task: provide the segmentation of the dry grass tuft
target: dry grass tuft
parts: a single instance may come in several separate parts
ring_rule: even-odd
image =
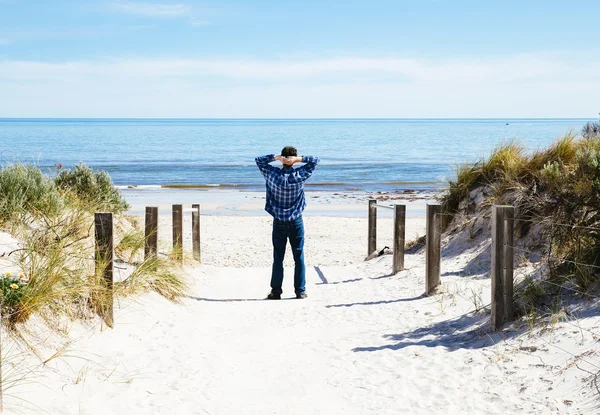
[[[117,297],[126,297],[137,296],[145,293],[154,291],[170,301],[179,303],[182,298],[189,295],[189,285],[187,281],[180,272],[172,271],[178,269],[177,265],[168,259],[158,257],[146,260],[139,264],[127,279],[114,285],[114,292]]]

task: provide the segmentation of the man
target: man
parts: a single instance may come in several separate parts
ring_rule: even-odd
[[[283,278],[284,274],[283,263],[288,238],[289,239],[295,263],[294,276],[294,285],[296,298],[301,299],[308,297],[305,290],[304,239],[304,229],[302,213],[306,205],[304,190],[304,182],[311,176],[319,162],[319,158],[310,156],[298,157],[296,148],[287,145],[281,152],[281,156],[268,155],[255,158],[256,164],[266,180],[266,199],[265,210],[274,217],[272,234],[273,252],[273,261],[271,281],[271,291],[266,298],[276,300],[281,299]],[[282,168],[275,167],[269,164],[274,161],[282,162]],[[298,168],[293,168],[294,163],[306,163]]]

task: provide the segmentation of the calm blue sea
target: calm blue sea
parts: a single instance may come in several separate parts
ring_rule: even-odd
[[[261,189],[265,184],[254,163],[254,156],[278,152],[286,145],[295,145],[302,155],[319,155],[322,161],[310,183],[323,189],[360,190],[426,189],[435,187],[452,175],[456,164],[476,160],[487,155],[500,143],[515,139],[531,151],[546,146],[570,130],[579,131],[589,119],[0,119],[0,163],[33,162],[50,171],[57,162],[68,167],[81,161],[96,168],[108,171],[117,185],[157,186],[171,184],[192,184],[208,186],[235,186],[241,189]]]

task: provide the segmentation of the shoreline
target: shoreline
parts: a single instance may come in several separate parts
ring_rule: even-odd
[[[445,181],[388,181],[366,182],[354,182],[313,182],[305,183],[305,190],[310,191],[353,192],[370,192],[382,190],[390,192],[402,192],[406,191],[423,192],[432,192],[441,191],[445,185]],[[211,190],[260,191],[264,189],[264,181],[259,181],[255,183],[197,183],[182,181],[170,183],[138,184],[130,184],[114,183],[115,187],[120,190],[132,189],[143,190],[170,189],[182,189],[206,191]]]
[[[130,205],[127,214],[139,216],[144,214],[146,206],[159,206],[159,215],[171,214],[171,204],[201,204],[201,215],[238,216],[258,216],[269,215],[264,211],[265,191],[215,188],[192,188],[156,188],[131,188],[121,189],[121,193]],[[397,191],[379,191],[375,192],[361,191],[339,191],[307,190],[305,193],[307,204],[304,216],[366,217],[368,199],[376,199],[381,205],[406,204],[408,216],[424,215],[427,202],[433,202],[440,191],[433,191],[404,189]]]

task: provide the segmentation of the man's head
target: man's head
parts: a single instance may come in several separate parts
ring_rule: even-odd
[[[298,153],[296,148],[291,146],[287,146],[283,148],[281,152],[281,156],[286,158],[293,157],[297,157]],[[292,162],[283,162],[281,163],[285,166],[291,167],[294,163]]]

